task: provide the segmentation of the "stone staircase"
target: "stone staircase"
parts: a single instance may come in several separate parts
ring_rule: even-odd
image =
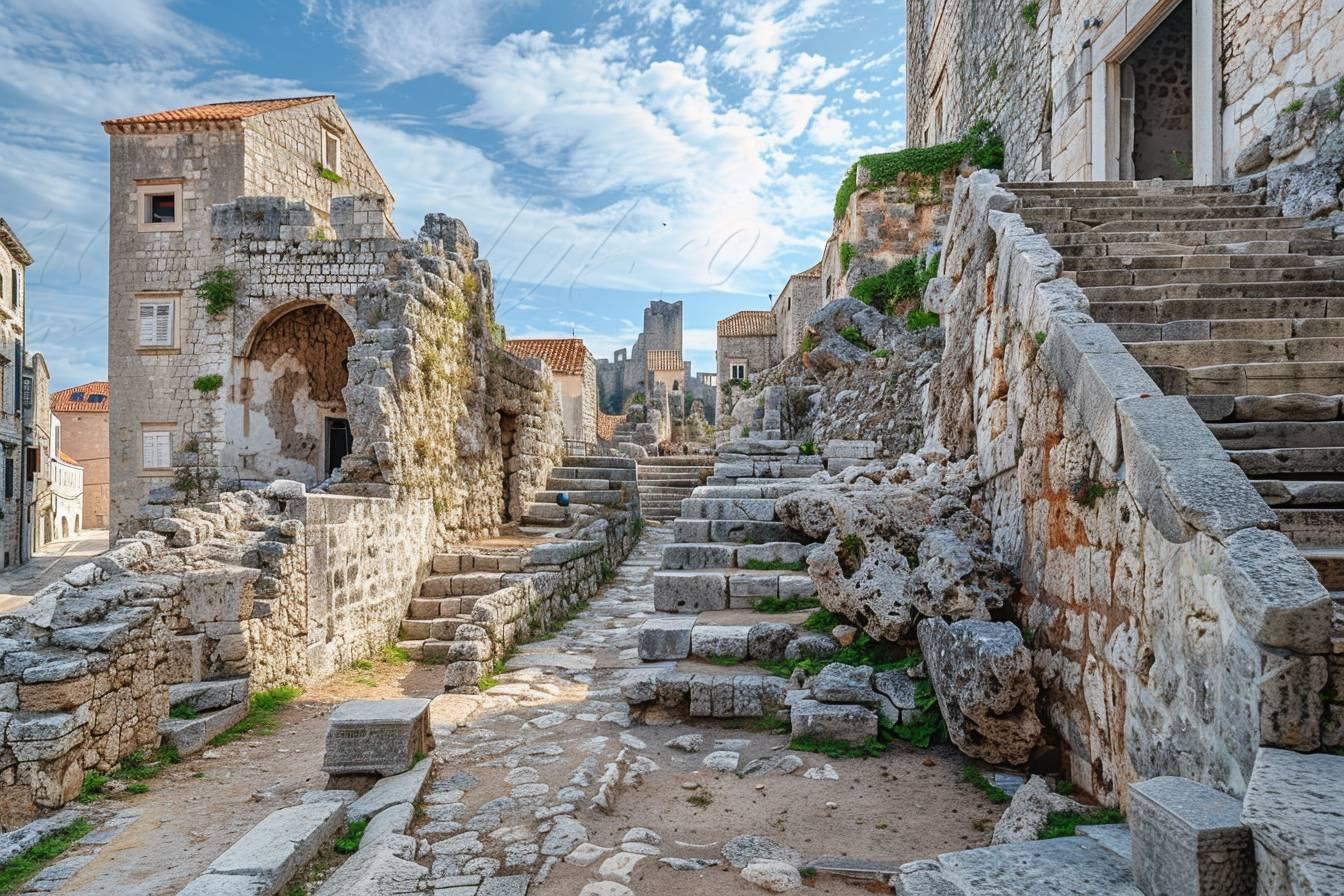
[[[242,720],[249,712],[249,681],[247,677],[170,684],[168,689],[170,716],[158,723],[158,730],[164,746],[173,748],[183,757],[203,750],[211,740]]]
[[[1277,207],[1265,204],[1262,191],[1235,193],[1229,188],[1113,182],[1004,185],[1020,198],[1023,220],[1046,235],[1065,260],[1065,272],[1083,288],[1096,321],[1107,324],[1166,394],[1184,395],[1278,516],[1281,528],[1303,551],[1337,601],[1344,602],[1344,241],[1334,239],[1331,228],[1281,216]]]
[[[682,500],[690,496],[694,489],[703,483],[713,470],[714,462],[713,457],[692,455],[684,456],[669,455],[637,459],[637,481],[641,512],[644,518],[652,522],[663,522],[676,518],[680,513]]]
[[[470,546],[435,555],[432,562],[431,573],[422,584],[418,595],[412,599],[402,624],[398,644],[413,660],[446,661],[459,626],[470,623],[476,602],[483,597],[501,590],[524,571],[528,558],[528,548],[491,548]]]
[[[526,509],[523,520],[525,526],[563,526],[570,518],[572,513],[586,505],[593,506],[601,505],[636,510],[638,501],[635,461],[624,457],[573,455],[564,457],[562,465],[552,469],[545,490],[538,492]],[[556,504],[556,496],[563,492],[568,495],[570,503],[568,509]]]

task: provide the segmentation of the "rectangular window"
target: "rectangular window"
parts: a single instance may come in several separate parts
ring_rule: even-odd
[[[20,290],[19,269],[14,267],[11,271],[11,306],[17,308],[19,304],[20,294]]]
[[[173,432],[166,429],[142,430],[142,469],[146,471],[159,470],[167,470],[171,468],[171,447]]]
[[[323,167],[338,175],[341,175],[341,141],[338,133],[323,127],[322,136],[322,163]]]
[[[737,380],[745,380],[747,375],[746,372],[746,366],[742,363],[733,363],[731,366],[730,379]]]
[[[12,499],[14,495],[14,484],[15,462],[12,457],[6,456],[4,464],[4,474],[5,478],[4,491],[6,499]]]
[[[181,231],[183,223],[182,194],[182,179],[162,180],[139,182],[137,188],[138,216],[138,229],[142,232]]]
[[[22,405],[24,409],[31,409],[33,396],[33,382],[31,377],[24,377],[22,384]]]
[[[143,348],[158,348],[174,346],[175,320],[175,300],[171,298],[138,299],[138,345]]]

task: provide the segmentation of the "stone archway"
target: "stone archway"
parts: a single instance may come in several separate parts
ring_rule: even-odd
[[[351,448],[343,390],[348,380],[347,357],[355,336],[342,316],[327,304],[302,301],[280,308],[258,321],[244,345],[234,411],[240,416],[237,427],[229,430],[242,433],[237,447],[240,476],[244,478],[292,478],[313,486],[327,477]]]

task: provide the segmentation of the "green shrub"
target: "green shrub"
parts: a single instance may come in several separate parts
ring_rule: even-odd
[[[851,243],[843,242],[840,247],[839,255],[842,271],[842,273],[847,272],[856,252],[855,248]]]
[[[1305,104],[1303,99],[1299,97],[1290,101],[1286,107],[1286,111],[1290,113],[1295,113],[1301,110]]]
[[[102,797],[106,785],[109,779],[106,775],[91,770],[86,772],[85,771],[78,800],[82,803],[91,803]]]
[[[219,374],[210,374],[195,378],[193,382],[193,388],[197,391],[203,393],[208,393],[217,391],[223,385],[223,376]]]
[[[833,220],[838,220],[844,215],[852,196],[856,189],[856,180],[858,161],[849,167],[835,196]]]
[[[815,340],[811,331],[806,331],[803,336],[800,348],[803,353],[811,352],[815,347]]]
[[[345,833],[333,843],[333,848],[337,853],[348,855],[357,852],[368,824],[368,819],[361,819],[350,822]]]
[[[1099,808],[1080,812],[1052,812],[1048,814],[1046,822],[1038,831],[1038,839],[1050,839],[1074,836],[1078,826],[1117,824],[1125,821],[1125,816],[1120,810],[1113,808]]]
[[[1076,786],[1073,782],[1066,780],[1060,780],[1055,783],[1054,791],[1061,795],[1068,796],[1072,794],[1076,791]]]
[[[860,280],[852,289],[850,295],[887,315],[898,303],[920,299],[929,281],[936,277],[939,256],[935,253],[926,264],[921,264],[918,258],[908,258],[882,274]]]
[[[889,357],[892,353],[889,348],[882,348],[875,350],[871,353],[874,358],[884,358]]]
[[[800,443],[799,448],[800,455],[805,456],[815,456],[816,452],[816,447],[814,442],[810,441],[807,441]]]
[[[342,176],[319,163],[315,166],[320,177],[333,183],[339,183],[343,180]]]
[[[205,273],[201,281],[196,288],[196,294],[205,304],[207,313],[211,315],[221,314],[236,303],[236,294],[238,286],[238,275],[236,271],[222,266],[218,266]]]
[[[189,704],[179,704],[172,707],[169,714],[169,718],[180,720],[193,720],[199,717],[200,714],[198,710]]]
[[[752,606],[755,612],[767,614],[775,614],[790,613],[806,609],[813,609],[820,606],[819,601],[814,597],[795,596],[785,598],[771,597],[761,598],[755,601]]]
[[[1038,29],[1038,23],[1040,8],[1039,0],[1031,0],[1022,7],[1021,12],[1022,18],[1032,30]]]
[[[854,324],[841,329],[839,334],[847,341],[856,346],[867,350],[871,350],[872,346],[864,340],[858,328]]]
[[[911,332],[916,332],[936,327],[940,325],[940,318],[938,314],[919,308],[909,310],[906,316],[906,327]]]
[[[824,609],[818,609],[809,616],[801,625],[804,630],[828,634],[837,626],[849,623],[843,616]]]
[[[1034,340],[1038,346],[1043,345],[1047,338],[1047,334],[1043,331],[1037,331],[1034,335]]]

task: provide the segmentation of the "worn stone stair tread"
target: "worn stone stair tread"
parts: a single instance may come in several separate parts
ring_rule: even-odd
[[[1076,836],[989,847],[940,855],[938,860],[949,880],[961,887],[970,896],[1039,896],[1044,893],[1059,896],[1142,896],[1133,879],[1128,862],[1092,838]]]
[[[199,711],[220,709],[238,703],[243,703],[247,700],[249,679],[245,677],[233,678],[181,683],[168,686],[169,707],[185,705]]]
[[[1256,421],[1207,424],[1224,448],[1231,450],[1274,449],[1289,448],[1315,448],[1344,446],[1344,420],[1325,421]]]
[[[239,722],[246,716],[249,710],[248,701],[244,701],[201,714],[193,719],[163,719],[158,724],[158,730],[164,745],[176,749],[180,755],[186,756],[198,752],[206,747],[212,739]]]

